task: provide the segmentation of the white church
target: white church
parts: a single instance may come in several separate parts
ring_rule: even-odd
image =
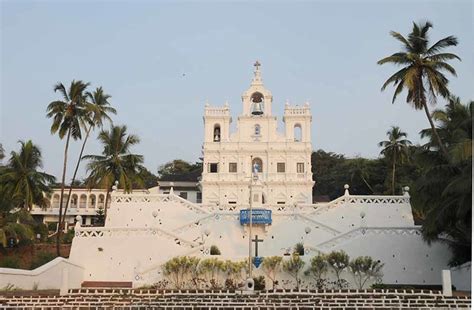
[[[258,177],[262,184],[261,203],[270,205],[298,203],[307,204],[312,203],[312,188],[314,184],[311,171],[311,114],[308,102],[302,106],[290,106],[286,103],[283,117],[284,127],[284,132],[278,132],[278,118],[272,114],[273,95],[264,87],[260,69],[260,64],[256,61],[254,75],[250,87],[242,95],[242,113],[237,120],[237,132],[231,132],[230,127],[232,120],[230,113],[230,108],[227,103],[222,107],[213,107],[206,104],[204,118],[204,163],[201,184],[204,204],[230,204],[245,205],[249,203],[249,185],[254,165],[258,166]]]
[[[312,200],[311,143],[311,111],[308,103],[298,106],[286,105],[283,114],[284,130],[278,131],[278,119],[272,112],[272,93],[264,87],[260,65],[257,61],[250,87],[242,95],[242,113],[237,119],[237,131],[231,132],[230,106],[214,107],[206,104],[204,108],[204,167],[199,186],[202,191],[202,203],[195,203],[177,195],[172,187],[165,193],[143,191],[127,194],[113,190],[105,227],[82,227],[82,219],[78,215],[69,259],[58,258],[35,270],[29,271],[0,268],[0,287],[9,282],[24,288],[78,288],[86,281],[126,282],[135,288],[156,283],[164,278],[161,266],[168,260],[177,256],[211,257],[210,246],[217,246],[221,253],[219,259],[245,260],[249,253],[249,221],[253,223],[250,237],[259,239],[259,256],[282,256],[285,260],[298,242],[304,245],[304,259],[308,266],[310,258],[320,253],[343,250],[352,257],[369,256],[384,263],[382,282],[388,284],[441,285],[441,271],[448,268],[447,264],[451,254],[447,246],[439,242],[429,245],[422,240],[421,227],[414,224],[408,187],[401,196],[368,196],[352,195],[347,184],[344,195],[330,202],[313,204]],[[452,271],[453,283],[460,289],[470,289],[470,268],[468,272]],[[254,275],[263,274],[259,268],[255,268]],[[351,274],[345,273],[344,277],[351,282]],[[248,215],[252,206],[252,218]]]

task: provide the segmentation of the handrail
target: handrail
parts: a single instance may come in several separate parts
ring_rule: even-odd
[[[343,239],[348,240],[355,236],[362,234],[371,233],[376,231],[385,232],[404,231],[408,231],[413,232],[409,234],[421,234],[421,226],[412,226],[410,227],[359,227],[343,233],[339,235],[320,243],[315,246],[317,247],[324,248],[325,246],[331,244],[335,244],[339,243],[335,241]]]
[[[81,238],[96,237],[113,237],[114,235],[118,235],[122,233],[131,233],[135,232],[139,234],[141,233],[147,235],[154,235],[160,233],[177,242],[178,241],[182,242],[192,248],[199,246],[199,244],[185,239],[173,233],[157,227],[148,227],[144,228],[134,227],[87,227],[76,226],[75,231],[75,237]]]

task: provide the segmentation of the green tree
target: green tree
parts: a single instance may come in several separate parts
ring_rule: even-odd
[[[320,254],[316,256],[315,256],[311,259],[309,268],[305,271],[305,274],[313,277],[316,283],[317,288],[322,290],[325,286],[325,281],[327,281],[323,278],[326,273],[328,269],[328,265],[326,261],[326,257],[324,254]]]
[[[263,261],[262,267],[264,272],[267,276],[272,282],[272,288],[274,291],[275,287],[275,286],[278,282],[276,278],[277,275],[281,268],[282,258],[281,256],[272,256],[268,257],[265,257]]]
[[[185,281],[188,276],[194,261],[190,261],[189,257],[183,256],[178,257],[174,257],[166,262],[162,265],[162,269],[164,276],[168,278],[174,285],[176,289],[181,289],[185,285]]]
[[[301,271],[304,267],[305,263],[300,257],[298,254],[294,253],[288,260],[284,260],[282,266],[284,271],[288,273],[289,275],[295,279],[296,285],[296,289],[299,290],[300,286],[301,278],[300,280]]]
[[[383,275],[382,270],[384,264],[379,261],[374,260],[368,256],[363,256],[353,259],[349,264],[349,268],[352,273],[357,284],[359,289],[363,289],[364,286],[368,280],[372,279],[377,280],[381,279]]]
[[[43,166],[40,149],[29,140],[27,142],[19,141],[20,145],[20,152],[12,151],[7,165],[0,170],[0,184],[3,194],[7,196],[3,199],[11,199],[9,206],[30,211],[34,204],[44,208],[48,205],[48,197],[45,195],[51,192],[49,185],[55,181],[55,177],[44,172],[38,171]]]
[[[472,101],[466,105],[461,104],[458,98],[452,98],[444,110],[437,110],[432,114],[438,125],[438,131],[448,151],[449,157],[447,158],[437,150],[430,147],[436,141],[429,129],[421,132],[430,138],[430,142],[416,156],[422,170],[420,178],[414,183],[411,200],[415,209],[422,219],[423,223],[422,230],[423,236],[427,242],[440,241],[447,243],[452,251],[452,257],[449,265],[456,266],[471,260],[471,253],[472,241],[471,237],[472,225],[471,219],[472,213],[472,124],[474,104]]]
[[[101,86],[92,93],[87,91],[86,93],[88,100],[84,105],[84,114],[83,125],[86,132],[82,145],[69,188],[68,197],[71,197],[72,190],[76,180],[76,176],[80,165],[84,150],[89,137],[92,130],[97,127],[102,129],[104,120],[112,123],[111,119],[109,115],[111,113],[116,114],[116,110],[111,106],[108,100],[112,97],[106,93],[105,94]],[[66,214],[69,205],[70,199],[67,199],[63,214]],[[64,226],[65,216],[64,215],[62,226]]]
[[[52,135],[58,133],[60,139],[66,137],[66,141],[64,151],[63,169],[61,181],[61,189],[59,211],[59,217],[58,222],[60,223],[56,238],[56,247],[57,255],[60,256],[60,249],[59,245],[61,240],[63,208],[64,199],[65,180],[67,168],[67,162],[69,146],[71,137],[75,140],[81,139],[82,135],[81,130],[87,120],[86,97],[86,90],[89,84],[82,81],[77,81],[73,80],[68,90],[66,90],[65,86],[61,83],[56,84],[54,88],[55,92],[59,91],[64,99],[51,102],[47,108],[47,117],[54,119],[50,130]]]
[[[176,159],[163,165],[159,167],[158,172],[158,179],[163,180],[167,178],[172,178],[176,180],[182,180],[184,181],[188,179],[194,179],[201,175],[202,171],[202,162],[197,162],[193,164],[180,159]]]
[[[328,264],[334,271],[337,279],[336,284],[340,290],[341,289],[342,289],[347,282],[346,280],[341,278],[341,273],[348,268],[349,264],[349,256],[342,250],[340,251],[333,251],[328,254],[327,253],[326,260]]]
[[[390,130],[386,133],[389,139],[384,141],[379,142],[378,146],[383,148],[380,154],[384,155],[387,158],[391,158],[392,166],[391,189],[391,194],[395,196],[395,177],[396,165],[408,161],[409,157],[409,147],[411,144],[410,140],[404,139],[407,137],[407,133],[401,131],[399,127],[393,125]]]
[[[119,186],[126,192],[132,192],[134,182],[140,182],[139,176],[139,172],[142,167],[143,159],[143,155],[132,154],[130,151],[131,147],[139,143],[139,138],[135,135],[127,135],[127,126],[111,126],[111,130],[103,130],[99,133],[98,140],[102,143],[103,147],[102,155],[87,155],[82,158],[88,161],[87,170],[89,174],[87,178],[87,183],[90,188],[97,186],[106,190],[105,207],[105,220],[107,216],[107,207],[111,188],[115,181],[119,181]]]
[[[4,149],[2,144],[0,144],[0,162],[4,159],[5,155],[4,153]]]
[[[406,102],[412,105],[417,110],[425,109],[424,110],[430,124],[433,135],[438,146],[446,158],[448,156],[448,152],[437,131],[429,110],[427,96],[432,103],[436,103],[436,96],[440,96],[447,99],[451,95],[448,86],[448,80],[444,73],[446,72],[456,76],[456,71],[447,61],[455,59],[461,60],[457,55],[451,53],[441,52],[445,49],[458,44],[457,38],[453,36],[448,36],[429,46],[428,30],[433,26],[429,21],[423,24],[419,24],[413,23],[413,28],[407,39],[398,32],[392,31],[390,34],[397,40],[403,44],[403,50],[393,54],[378,61],[379,65],[390,63],[403,67],[398,71],[388,78],[382,87],[382,91],[391,83],[396,86],[392,102],[393,104],[398,96],[405,88],[408,92]]]

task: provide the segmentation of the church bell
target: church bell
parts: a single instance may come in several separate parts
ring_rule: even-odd
[[[253,108],[251,114],[254,115],[262,115],[263,113],[263,106],[261,102],[256,102],[253,104]]]

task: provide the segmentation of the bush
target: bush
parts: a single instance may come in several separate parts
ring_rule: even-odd
[[[63,243],[67,244],[71,244],[74,237],[75,233],[74,229],[69,229],[71,230],[68,230],[66,234],[63,235]]]
[[[300,256],[304,256],[304,247],[303,243],[297,243],[294,248],[294,253],[298,254]]]
[[[300,278],[300,272],[303,268],[305,264],[305,263],[300,257],[298,254],[293,254],[290,259],[286,260],[284,260],[282,266],[284,271],[288,273],[289,275],[295,279],[296,283],[296,289],[298,289],[299,291],[301,279]]]
[[[0,262],[0,267],[7,268],[12,268],[19,269],[20,267],[20,261],[18,257],[10,256],[6,256],[8,257],[4,257]]]
[[[212,245],[210,249],[210,255],[221,255],[221,253],[218,247],[214,245]]]
[[[265,290],[265,277],[263,276],[253,277],[254,282],[254,286],[255,290]]]
[[[323,253],[318,255],[311,258],[311,259],[309,268],[305,271],[305,275],[308,275],[312,277],[316,281],[316,285],[317,289],[321,289],[325,288],[327,280],[323,278],[328,269],[328,264],[326,261],[326,257]]]
[[[379,261],[374,260],[368,256],[362,256],[354,259],[350,262],[349,267],[354,276],[355,281],[359,289],[363,289],[363,288],[368,280],[373,279],[376,281],[380,280],[383,276],[382,271],[384,264]]]
[[[49,232],[48,229],[47,225],[41,223],[36,225],[35,224],[34,230],[35,234],[40,234],[40,239],[41,241],[45,241],[47,239],[48,233]]]
[[[57,223],[55,222],[49,222],[48,224],[47,222],[47,227],[49,232],[55,232],[57,229]]]
[[[32,270],[45,264],[49,262],[57,257],[55,254],[47,252],[39,252],[35,257],[32,262],[30,266],[31,271]]]
[[[326,256],[327,263],[328,263],[330,267],[334,270],[335,274],[336,274],[337,280],[335,284],[337,288],[341,289],[345,288],[348,284],[347,280],[341,278],[341,273],[348,268],[349,264],[349,256],[342,250],[340,251],[333,251]]]

